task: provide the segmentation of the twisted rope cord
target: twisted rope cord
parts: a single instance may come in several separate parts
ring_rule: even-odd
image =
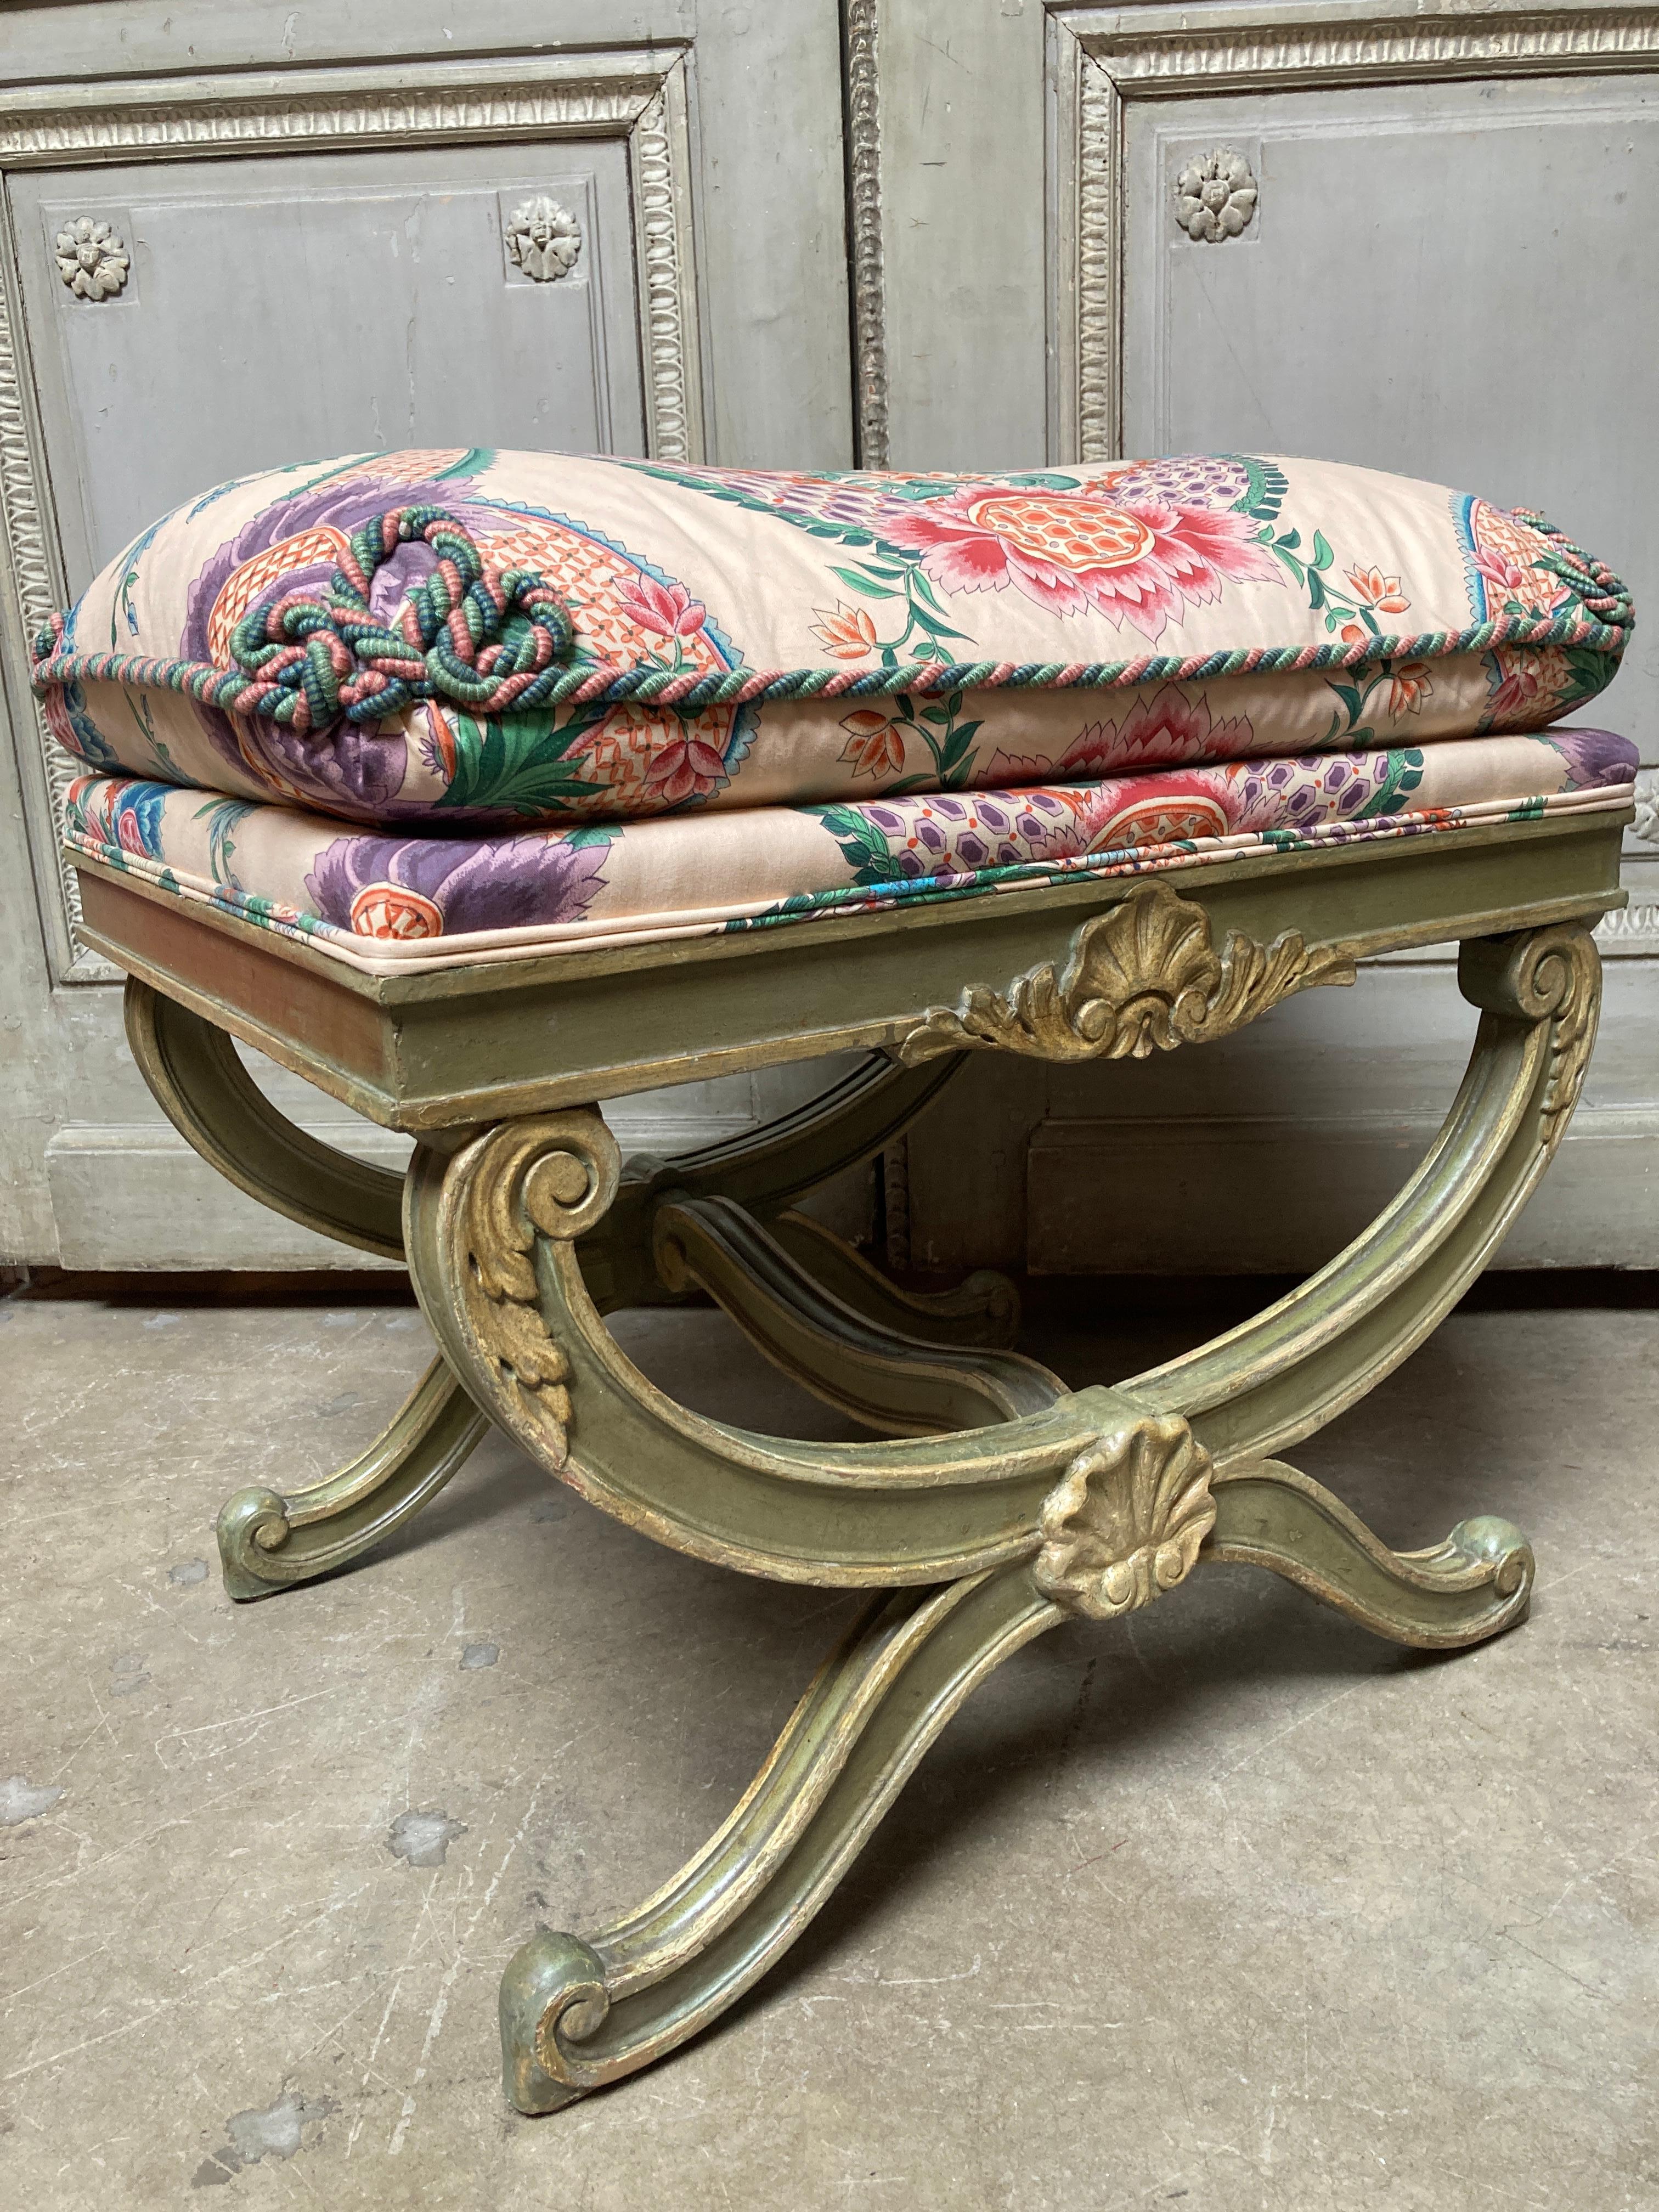
[[[1501,617],[1458,631],[1369,637],[1352,643],[1238,648],[1184,659],[1166,655],[1095,663],[923,662],[893,669],[728,670],[702,674],[572,659],[575,639],[568,611],[534,568],[486,571],[474,540],[454,518],[436,507],[413,507],[373,518],[352,535],[348,555],[320,596],[293,592],[252,610],[231,633],[235,666],[137,655],[62,652],[65,616],[55,613],[33,641],[33,689],[88,681],[173,690],[222,711],[268,717],[302,732],[395,716],[416,699],[444,697],[478,714],[500,716],[562,703],[640,701],[690,711],[714,705],[1002,688],[1101,689],[1256,673],[1357,667],[1383,659],[1444,658],[1510,644],[1577,646],[1620,655],[1634,624],[1630,592],[1613,571],[1530,510],[1514,511],[1547,540],[1535,566],[1558,576],[1579,599],[1583,612]],[[406,596],[394,630],[373,616],[368,599],[374,573],[397,545],[419,537],[433,546],[439,566]]]

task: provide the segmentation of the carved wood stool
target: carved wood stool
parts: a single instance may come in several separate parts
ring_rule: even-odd
[[[1591,926],[1616,905],[1621,813],[1601,811],[974,898],[723,936],[374,975],[81,855],[88,940],[126,969],[132,1048],[164,1111],[222,1174],[278,1212],[357,1248],[407,1261],[440,1357],[377,1443],[327,1482],[290,1494],[243,1491],[219,1522],[227,1588],[246,1600],[301,1583],[353,1559],[437,1493],[493,1420],[558,1480],[669,1546],[758,1576],[874,1593],[868,1610],[818,1673],[744,1800],[699,1854],[629,1918],[585,1935],[538,1929],[507,1968],[500,2009],[507,2094],[522,2112],[544,2112],[661,2057],[725,2010],[799,1935],[955,1710],[1006,1656],[1068,1616],[1109,1619],[1152,1601],[1212,1559],[1262,1565],[1399,1643],[1446,1649],[1485,1640],[1525,1617],[1534,1558],[1510,1523],[1476,1516],[1421,1552],[1391,1552],[1328,1492],[1278,1456],[1352,1404],[1421,1343],[1484,1266],[1561,1139],[1593,1045],[1600,979]],[[1310,985],[1352,981],[1360,957],[1454,939],[1478,1025],[1468,1075],[1423,1164],[1373,1224],[1318,1273],[1243,1326],[1150,1372],[1076,1391],[1008,1346],[1018,1317],[1012,1286],[987,1274],[941,1297],[905,1293],[793,1201],[894,1139],[978,1048],[1073,1060],[1137,1056],[1226,1034]],[[604,1325],[610,1310],[669,1302],[707,1291],[776,1366],[890,1440],[816,1444],[732,1430],[681,1409],[635,1370]],[[750,1138],[669,1162],[620,1159],[600,1103],[643,1089],[853,1047],[870,1059],[820,1100]],[[332,1152],[276,1113],[241,1067],[239,1037],[417,1145],[405,1179]]]

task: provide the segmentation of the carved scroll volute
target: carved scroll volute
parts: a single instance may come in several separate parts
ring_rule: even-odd
[[[544,1323],[534,1264],[537,1234],[566,1243],[582,1236],[600,1219],[616,1196],[621,1159],[614,1139],[597,1110],[583,1108],[501,1125],[456,1157],[445,1180],[458,1197],[456,1218],[463,1245],[459,1270],[464,1314],[476,1352],[517,1419],[533,1428],[539,1445],[561,1466],[566,1455],[572,1417],[567,1358]]]
[[[1268,946],[1234,931],[1217,953],[1207,910],[1150,881],[1077,931],[1063,975],[1049,962],[1012,981],[1005,996],[980,985],[964,991],[955,1009],[931,1008],[899,1045],[899,1057],[907,1065],[971,1045],[1059,1060],[1149,1056],[1152,1052],[1230,1034],[1291,994],[1321,984],[1352,984],[1357,973],[1353,958],[1338,946],[1308,948],[1298,932],[1285,932]]]
[[[1542,1103],[1542,1137],[1547,1153],[1558,1145],[1581,1095],[1597,1030],[1601,994],[1601,956],[1587,926],[1569,922],[1511,937],[1465,941],[1460,951],[1459,983],[1464,996],[1484,1011],[1531,1023],[1550,1022],[1550,1066]]]
[[[1151,1417],[1104,1436],[1075,1459],[1042,1508],[1041,1524],[1045,1542],[1034,1566],[1034,1580],[1047,1596],[1070,1612],[1105,1620],[1142,1607],[1185,1579],[1217,1517],[1209,1487],[1212,1462],[1180,1416]]]

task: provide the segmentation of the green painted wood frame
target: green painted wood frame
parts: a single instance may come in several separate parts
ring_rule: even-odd
[[[249,1599],[338,1568],[433,1496],[492,1420],[583,1496],[675,1547],[751,1573],[877,1594],[805,1696],[751,1789],[702,1853],[629,1918],[586,1936],[539,1929],[514,1959],[501,1992],[505,2086],[521,2111],[544,2112],[659,2058],[719,2014],[793,1942],[951,1713],[1005,1656],[1066,1617],[1109,1619],[1155,1600],[1210,1559],[1263,1565],[1387,1637],[1435,1649],[1478,1643],[1525,1617],[1534,1560],[1518,1530],[1479,1516],[1425,1552],[1393,1553],[1320,1486],[1278,1457],[1353,1402],[1425,1339],[1486,1261],[1559,1144],[1584,1079],[1600,996],[1593,922],[1617,905],[1620,816],[1578,816],[1034,890],[663,945],[379,977],[82,860],[88,939],[128,969],[129,1036],[159,1103],[204,1158],[262,1201],[351,1245],[405,1259],[440,1350],[432,1370],[369,1453],[311,1491],[240,1492],[220,1520],[228,1588]],[[1297,990],[1349,981],[1366,955],[1457,939],[1461,988],[1480,1014],[1468,1073],[1436,1144],[1380,1218],[1326,1267],[1248,1323],[1150,1372],[1076,1391],[1008,1347],[1018,1316],[1012,1287],[988,1273],[941,1297],[903,1291],[793,1201],[894,1138],[978,1048],[1066,1060],[1146,1054],[1230,1032]],[[605,1314],[708,1292],[775,1364],[877,1432],[870,1443],[811,1445],[708,1422],[658,1393],[621,1353]],[[819,1101],[751,1137],[676,1161],[622,1160],[599,1105],[632,1091],[863,1044],[869,1060]],[[238,1037],[417,1144],[405,1178],[343,1158],[278,1115],[242,1068]]]

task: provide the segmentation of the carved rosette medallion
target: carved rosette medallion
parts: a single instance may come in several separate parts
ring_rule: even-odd
[[[596,1224],[616,1195],[621,1160],[613,1138],[596,1109],[580,1109],[503,1124],[459,1158],[450,1172],[461,1178],[462,1297],[467,1328],[477,1352],[511,1414],[533,1434],[556,1466],[565,1462],[572,1420],[568,1361],[544,1322],[534,1261],[537,1235],[569,1243]]]
[[[58,231],[53,248],[61,280],[76,296],[95,303],[119,294],[126,283],[131,262],[125,243],[109,222],[84,216]]]
[[[1244,156],[1224,147],[1187,163],[1180,172],[1176,186],[1176,212],[1178,226],[1194,241],[1215,243],[1240,235],[1254,218],[1258,195],[1257,183]]]
[[[1033,1571],[1037,1587],[1055,1603],[1073,1613],[1107,1620],[1142,1607],[1185,1579],[1217,1517],[1210,1488],[1212,1462],[1182,1418],[1174,1415],[1149,1418],[1108,1434],[1079,1455],[1044,1504],[1040,1522],[1044,1541]]]
[[[1235,930],[1217,953],[1206,911],[1158,882],[1139,884],[1112,910],[1089,921],[1077,933],[1063,975],[1050,963],[1029,970],[1002,995],[982,985],[965,990],[955,1009],[932,1008],[902,1041],[898,1055],[906,1066],[966,1046],[1006,1050],[1059,1061],[1135,1057],[1230,1034],[1291,994],[1321,984],[1352,984],[1356,972],[1354,959],[1339,947],[1308,948],[1299,933],[1285,932],[1267,947]]]
[[[549,196],[538,195],[515,208],[507,219],[504,234],[507,253],[514,264],[535,283],[554,283],[567,276],[575,265],[581,246],[581,232],[574,216]]]

